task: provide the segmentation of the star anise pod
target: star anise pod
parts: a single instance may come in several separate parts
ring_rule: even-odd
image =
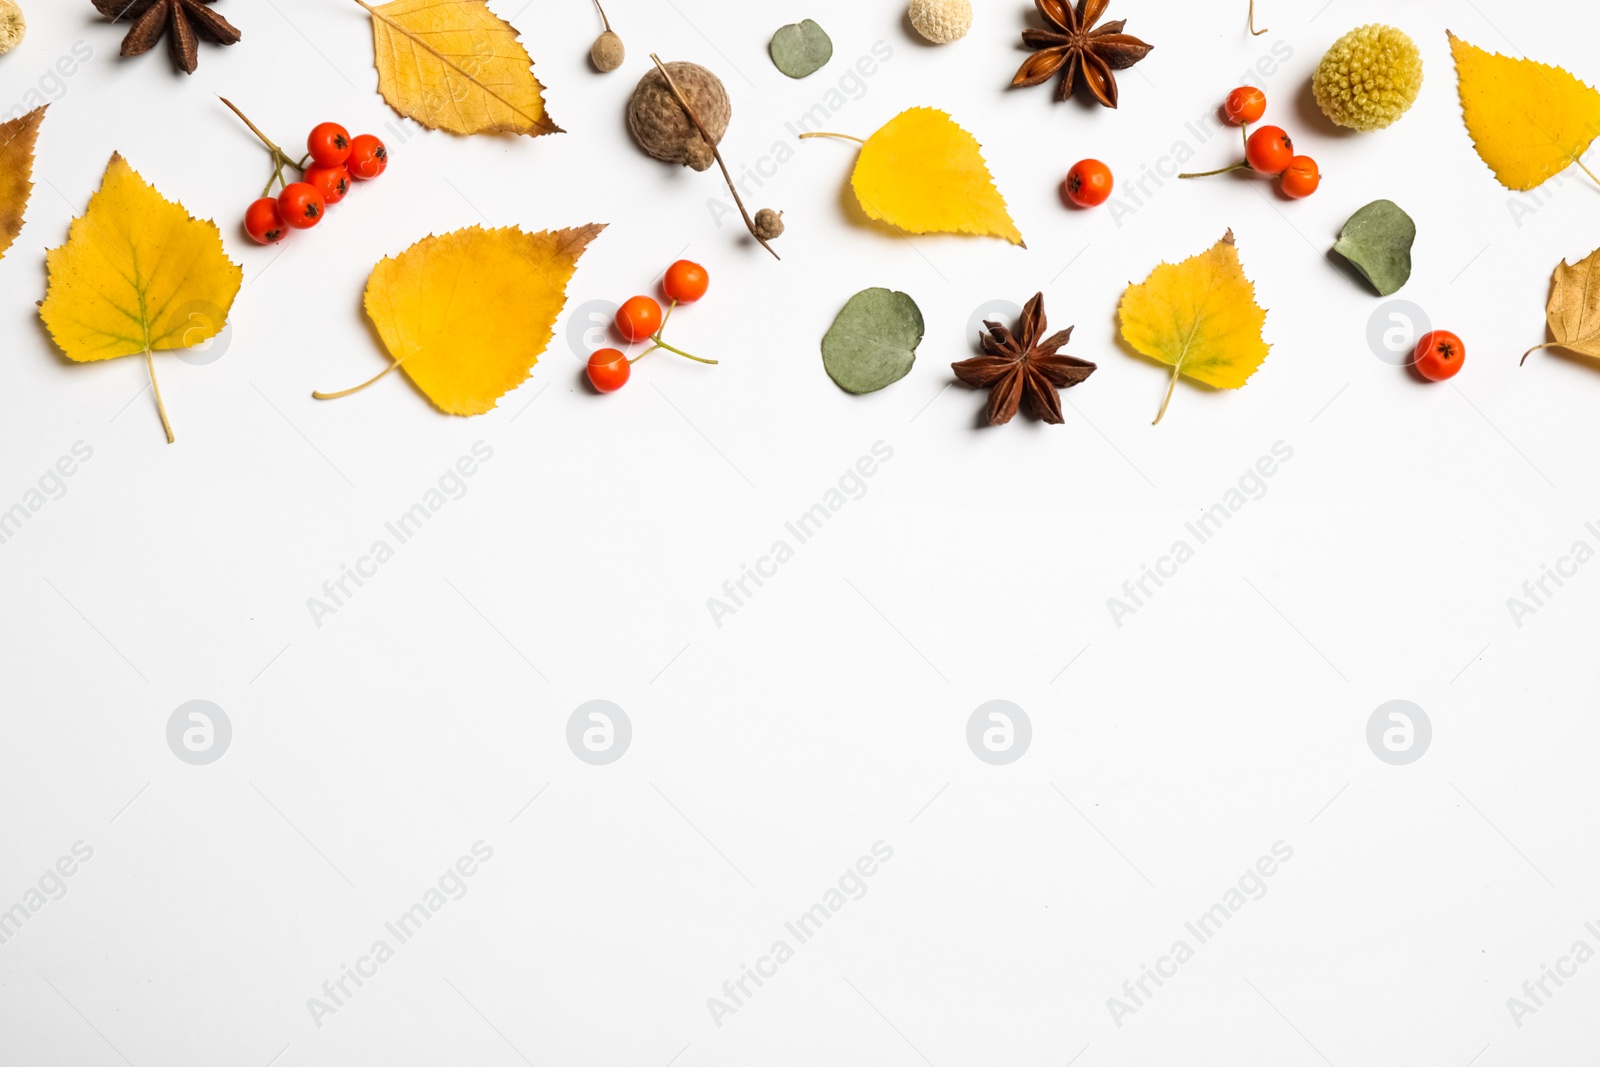
[[[150,50],[169,29],[172,56],[178,68],[191,74],[198,68],[198,39],[202,36],[218,44],[231,45],[240,42],[242,34],[223,17],[206,6],[215,0],[92,0],[95,6],[108,20],[133,22],[122,44],[121,55],[125,57],[141,55]]]
[[[1022,32],[1023,43],[1036,52],[1024,62],[1013,79],[1012,87],[1040,85],[1061,71],[1059,98],[1064,101],[1070,97],[1081,69],[1084,84],[1102,105],[1115,109],[1119,101],[1114,71],[1129,68],[1146,56],[1154,47],[1124,32],[1125,19],[1094,26],[1109,5],[1109,0],[1078,0],[1075,10],[1069,0],[1035,0],[1036,7],[1049,28],[1043,30],[1027,29]]]
[[[984,414],[990,426],[1009,422],[1018,411],[1019,403],[1025,397],[1030,414],[1044,422],[1059,424],[1064,422],[1058,390],[1081,383],[1097,368],[1096,364],[1057,353],[1070,339],[1072,327],[1040,340],[1047,323],[1040,292],[1030,299],[1022,311],[1016,334],[999,323],[985,321],[988,332],[979,335],[983,355],[952,364],[952,370],[962,382],[975,387],[992,389]]]

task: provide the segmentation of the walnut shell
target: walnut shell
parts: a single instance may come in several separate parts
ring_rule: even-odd
[[[630,130],[642,149],[657,160],[685,165],[700,172],[708,169],[714,161],[712,149],[725,135],[731,116],[731,105],[722,81],[707,69],[690,62],[673,62],[665,64],[673,81],[686,97],[713,140],[708,145],[673,94],[660,70],[653,68],[641,78],[629,103],[627,117]]]

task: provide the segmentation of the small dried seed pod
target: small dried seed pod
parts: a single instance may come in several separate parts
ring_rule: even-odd
[[[931,43],[938,44],[947,44],[963,38],[970,30],[973,19],[973,12],[970,0],[911,0],[908,10],[908,18],[919,35]]]
[[[625,58],[625,49],[621,38],[611,30],[605,30],[595,41],[591,49],[591,62],[599,72],[610,72],[620,67]]]
[[[14,0],[0,0],[0,56],[12,50],[23,40],[26,30],[26,23],[21,10]]]
[[[769,208],[763,208],[756,213],[753,220],[754,224],[753,233],[758,237],[764,240],[772,240],[782,235],[785,229],[782,219],[782,212],[776,212]]]
[[[710,169],[716,158],[715,151],[704,143],[703,139],[697,137],[691,140],[685,147],[683,164],[697,171],[705,171]]]
[[[659,69],[652,69],[641,78],[629,103],[627,117],[629,128],[641,148],[655,159],[688,166],[697,171],[707,170],[714,162],[713,145],[720,142],[731,118],[731,105],[723,83],[708,70],[694,63],[678,61],[665,64],[675,83],[687,99],[712,139],[712,145],[707,143],[675,97]]]

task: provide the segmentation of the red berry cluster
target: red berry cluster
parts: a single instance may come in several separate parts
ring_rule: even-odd
[[[250,237],[261,244],[274,244],[283,239],[290,229],[308,229],[320,223],[328,205],[339,203],[349,192],[352,180],[369,180],[378,177],[387,168],[387,150],[380,139],[368,133],[352,138],[344,127],[334,122],[323,122],[314,127],[307,139],[307,154],[293,161],[236,107],[224,98],[223,102],[239,117],[268,149],[274,169],[261,198],[253,202],[246,211],[245,228]],[[302,180],[288,183],[283,176],[286,168],[302,171]],[[282,188],[278,196],[271,196],[274,183]]]
[[[666,270],[662,283],[663,294],[672,302],[664,314],[658,301],[649,296],[639,295],[629,298],[617,311],[613,322],[616,330],[629,344],[650,340],[653,346],[629,360],[618,348],[603,348],[591,354],[587,363],[587,376],[594,388],[601,392],[614,392],[627,383],[631,374],[631,364],[659,348],[702,363],[715,364],[719,361],[698,357],[664,342],[661,336],[668,318],[679,303],[693,303],[702,298],[708,290],[709,276],[704,267],[687,260],[677,260]]]
[[[1315,161],[1309,156],[1295,154],[1293,143],[1286,131],[1276,126],[1264,126],[1250,134],[1247,125],[1262,119],[1267,103],[1265,94],[1257,87],[1242,86],[1231,91],[1223,104],[1222,113],[1228,121],[1243,128],[1245,136],[1245,160],[1225,168],[1198,174],[1181,174],[1181,178],[1204,177],[1248,168],[1262,174],[1279,177],[1280,187],[1285,196],[1297,199],[1309,196],[1320,186],[1320,171]]]

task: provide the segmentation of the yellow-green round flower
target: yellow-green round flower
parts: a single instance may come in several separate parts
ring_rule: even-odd
[[[1421,54],[1410,36],[1391,26],[1372,24],[1352,30],[1333,45],[1321,61],[1313,77],[1313,93],[1323,113],[1337,125],[1363,131],[1382,129],[1394,123],[1412,106],[1420,90],[1423,78]]]

